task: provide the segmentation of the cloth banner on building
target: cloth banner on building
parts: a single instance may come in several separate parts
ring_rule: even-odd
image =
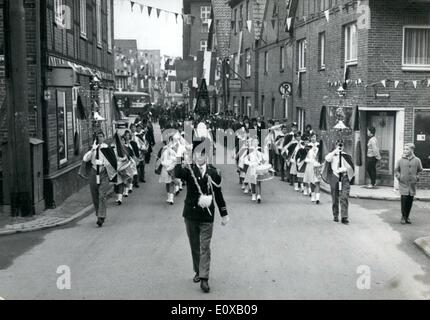
[[[210,81],[211,70],[212,60],[212,52],[210,51],[205,51],[204,54],[203,74],[203,78],[208,82]]]
[[[248,20],[247,23],[247,28],[249,32],[251,32],[252,26],[252,20]]]

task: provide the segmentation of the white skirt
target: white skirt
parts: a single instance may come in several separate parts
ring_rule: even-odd
[[[169,184],[173,182],[173,178],[172,177],[168,172],[166,168],[166,167],[163,166],[162,169],[159,180],[160,185],[161,184]]]
[[[315,167],[311,164],[308,164],[306,168],[306,169],[303,180],[304,183],[308,183],[312,184],[319,183],[321,180],[321,167]]]

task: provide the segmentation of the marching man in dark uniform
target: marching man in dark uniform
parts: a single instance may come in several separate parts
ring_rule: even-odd
[[[195,276],[193,280],[196,283],[200,282],[200,285],[203,292],[207,293],[211,290],[208,283],[209,277],[211,253],[210,246],[213,231],[213,227],[215,212],[215,201],[217,205],[222,219],[222,225],[224,226],[228,223],[229,218],[225,202],[221,188],[221,174],[215,167],[207,163],[207,156],[206,151],[196,147],[198,151],[194,151],[193,162],[192,166],[188,163],[180,164],[182,157],[177,157],[177,164],[175,168],[175,177],[186,181],[187,188],[187,192],[183,214],[185,221],[186,229],[190,244],[192,253],[193,265]]]

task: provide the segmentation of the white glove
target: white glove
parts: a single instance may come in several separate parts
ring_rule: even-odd
[[[94,141],[94,143],[92,147],[93,152],[94,151],[98,149],[97,148],[100,146],[97,144],[97,141]]]
[[[222,218],[222,223],[221,221],[222,226],[226,226],[230,220],[229,216],[228,215],[223,217]]]
[[[347,168],[343,167],[342,167],[340,168],[339,169],[339,173],[346,173],[347,172]]]
[[[103,165],[103,161],[101,160],[96,160],[95,163],[97,166],[102,166]]]

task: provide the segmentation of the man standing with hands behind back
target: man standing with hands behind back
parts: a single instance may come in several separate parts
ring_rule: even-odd
[[[221,174],[215,167],[207,163],[208,153],[203,149],[202,151],[198,145],[193,156],[193,165],[181,164],[182,157],[178,156],[175,171],[176,178],[186,181],[187,191],[183,215],[192,252],[193,266],[195,274],[193,281],[200,284],[202,291],[207,293],[211,290],[208,283],[209,277],[211,254],[210,245],[213,233],[213,227],[215,212],[215,201],[219,209],[220,214],[222,218],[222,225],[224,226],[228,223],[229,218],[225,202],[221,188]]]
[[[343,140],[338,140],[336,143],[336,148],[326,156],[326,160],[329,166],[328,169],[328,175],[326,179],[330,183],[333,206],[332,209],[335,222],[339,222],[339,211],[341,211],[342,223],[346,225],[349,224],[349,218],[348,213],[350,189],[350,181],[354,178],[355,172],[354,164],[351,156],[344,152],[344,144]]]

